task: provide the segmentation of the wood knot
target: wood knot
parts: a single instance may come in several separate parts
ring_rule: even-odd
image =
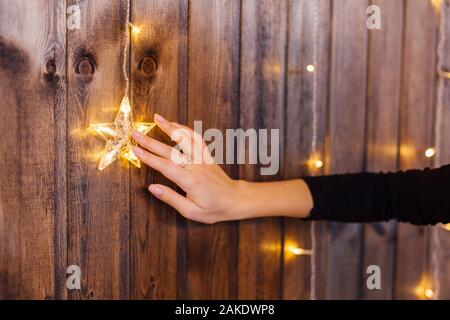
[[[55,85],[57,84],[59,80],[59,76],[57,74],[57,69],[56,64],[54,59],[50,59],[46,61],[45,66],[45,72],[44,77],[47,82]]]
[[[158,66],[155,57],[151,55],[147,55],[141,60],[139,64],[139,68],[144,75],[148,77],[153,76],[156,72],[158,68]]]
[[[92,61],[88,58],[82,58],[77,64],[75,70],[75,72],[79,75],[81,79],[88,82],[92,80],[93,79],[93,75],[95,71],[94,65]]]
[[[51,59],[46,62],[46,72],[51,75],[52,75],[56,73],[56,65],[54,60],[52,59]]]

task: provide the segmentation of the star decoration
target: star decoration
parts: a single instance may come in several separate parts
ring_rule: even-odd
[[[121,157],[129,161],[138,168],[142,167],[140,161],[134,153],[131,147],[136,144],[132,138],[132,132],[135,130],[145,135],[155,126],[155,123],[137,122],[133,122],[130,102],[126,95],[121,102],[120,109],[113,123],[103,123],[91,124],[91,127],[107,141],[98,169],[103,170],[119,157]]]

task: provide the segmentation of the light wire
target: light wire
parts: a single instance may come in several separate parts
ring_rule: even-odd
[[[127,0],[127,7],[125,23],[125,33],[126,35],[124,48],[123,53],[123,73],[125,80],[126,87],[125,88],[125,96],[128,96],[129,86],[129,80],[127,63],[128,61],[127,56],[128,58],[128,53],[130,42],[130,32],[129,28],[130,24],[130,0]]]

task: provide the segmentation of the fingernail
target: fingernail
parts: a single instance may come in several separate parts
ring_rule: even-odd
[[[149,191],[154,195],[158,197],[163,193],[163,192],[162,188],[158,187],[160,186],[154,185],[153,184],[149,186]]]
[[[145,136],[143,134],[137,131],[134,131],[133,130],[132,135],[135,140],[143,140],[141,139]]]
[[[158,114],[155,114],[154,117],[156,122],[158,122],[163,123],[167,121],[165,118]]]
[[[144,151],[140,148],[136,146],[132,146],[132,149],[134,153],[138,156],[142,156],[143,152]]]

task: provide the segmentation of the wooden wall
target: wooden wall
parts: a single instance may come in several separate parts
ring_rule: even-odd
[[[0,1],[0,155],[0,299],[29,299],[310,299],[395,299],[416,298],[415,288],[431,275],[431,229],[392,222],[371,224],[308,223],[292,219],[265,219],[208,226],[183,220],[173,210],[150,196],[145,187],[153,181],[168,183],[162,176],[145,168],[140,170],[115,164],[101,173],[95,168],[104,143],[86,129],[91,122],[112,121],[125,89],[122,71],[126,1],[88,0]],[[192,125],[194,120],[203,120],[203,128],[281,128],[281,171],[273,179],[292,178],[311,173],[306,165],[311,151],[313,74],[305,72],[305,65],[313,63],[313,0],[131,0],[131,20],[143,30],[130,44],[131,97],[136,116],[150,120],[156,111],[172,120]],[[317,78],[318,150],[326,163],[322,173],[381,171],[424,167],[432,163],[422,153],[433,141],[436,77],[435,67],[439,14],[432,5],[440,1],[416,0],[317,0]],[[450,233],[439,229],[439,274],[441,298],[450,298],[449,256]],[[442,163],[449,163],[450,151],[444,139],[450,132],[450,86],[446,81],[442,132],[443,138]],[[237,179],[262,180],[257,165],[227,166],[228,173]],[[316,236],[314,285],[312,289],[310,256],[293,256],[288,249],[293,246],[311,248],[311,228]],[[82,290],[65,290],[66,266],[73,264],[80,266],[82,273]],[[382,290],[366,289],[366,267],[375,263],[382,269]],[[367,5],[378,4],[382,11],[382,31],[366,29]],[[66,30],[66,6],[79,3],[81,11],[81,30]],[[446,42],[444,67],[450,70],[450,41]],[[158,129],[151,134],[168,142]],[[443,1],[450,18],[450,0]],[[445,32],[450,36],[450,19]]]

